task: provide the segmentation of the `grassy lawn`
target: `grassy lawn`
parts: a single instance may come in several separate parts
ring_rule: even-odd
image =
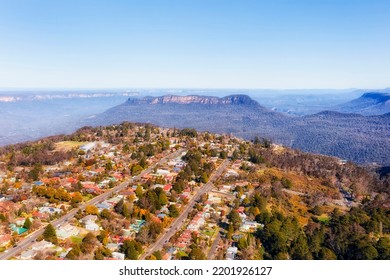
[[[87,143],[87,142],[68,141],[67,141],[63,141],[55,144],[56,148],[60,150],[64,150],[66,151],[70,150],[74,148],[78,148],[83,145]]]
[[[325,224],[328,224],[329,222],[329,216],[327,214],[323,214],[320,216],[318,216],[318,220]]]
[[[71,239],[72,242],[76,244],[81,244],[82,242],[83,237],[82,239],[82,237],[74,236],[72,236]]]
[[[215,231],[214,230],[206,229],[208,230],[204,230],[203,233],[204,234],[210,237],[212,237],[215,233]]]
[[[188,257],[188,254],[182,251],[179,251],[177,254],[181,257]]]

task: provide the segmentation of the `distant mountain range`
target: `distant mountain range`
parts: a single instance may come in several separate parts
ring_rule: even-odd
[[[369,92],[364,94],[360,97],[340,105],[334,107],[332,110],[340,112],[351,113],[356,113],[364,115],[380,115],[390,113],[390,93],[374,92]]]
[[[269,138],[278,143],[297,148],[305,151],[335,156],[359,163],[370,163],[375,162],[385,165],[390,165],[390,114],[375,116],[364,116],[357,114],[350,114],[328,111],[301,117],[294,117],[267,109],[246,95],[232,95],[220,98],[212,96],[200,96],[196,95],[184,96],[166,95],[158,97],[130,98],[124,103],[85,120],[85,124],[92,125],[104,125],[118,123],[126,121],[152,123],[160,126],[181,128],[190,127],[200,130],[221,133],[232,133],[237,136],[252,139],[257,136]]]

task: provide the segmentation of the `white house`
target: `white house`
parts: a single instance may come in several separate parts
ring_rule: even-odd
[[[41,241],[36,243],[32,246],[32,250],[37,251],[41,251],[45,249],[52,248],[55,246],[53,243],[43,240]]]
[[[89,221],[85,223],[85,228],[90,231],[97,231],[101,228],[93,221]]]
[[[238,248],[236,247],[230,247],[227,249],[226,256],[226,260],[234,260],[236,253],[237,255]]]
[[[61,227],[57,230],[57,234],[58,238],[63,239],[69,238],[69,237],[73,236],[77,236],[79,233],[79,229],[69,224],[66,225]]]
[[[20,258],[23,260],[30,260],[38,253],[32,250],[28,250],[23,252],[22,253]]]
[[[122,253],[117,252],[113,252],[112,255],[113,258],[117,260],[123,260],[125,259],[125,255]]]

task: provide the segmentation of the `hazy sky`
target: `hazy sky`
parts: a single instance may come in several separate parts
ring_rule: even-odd
[[[390,86],[390,1],[384,0],[239,0],[212,0],[150,1],[146,0],[130,1],[67,0],[62,1],[16,0],[0,0],[0,87],[101,88],[152,87],[247,88],[382,88]]]

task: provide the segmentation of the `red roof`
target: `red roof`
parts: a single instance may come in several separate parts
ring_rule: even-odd
[[[0,245],[8,243],[11,239],[11,235],[9,234],[5,234],[7,235],[0,235]]]
[[[71,178],[67,178],[67,181],[70,183],[77,183],[78,181],[78,179],[70,177]]]
[[[167,253],[166,252],[162,258],[164,260],[169,260],[171,256],[171,254]]]

